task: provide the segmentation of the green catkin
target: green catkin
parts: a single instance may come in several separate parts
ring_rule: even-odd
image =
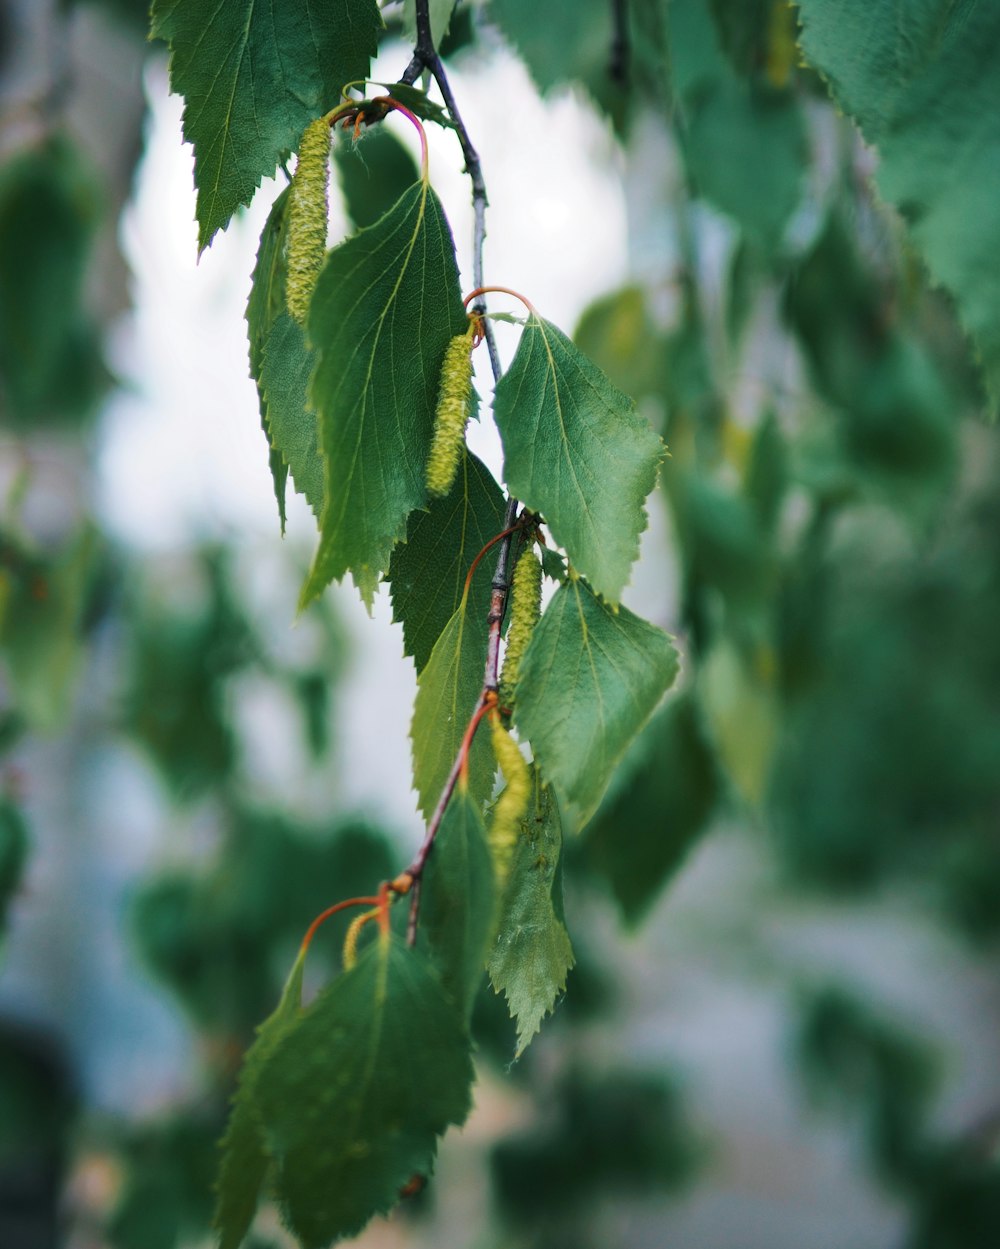
[[[442,497],[448,494],[453,484],[461,458],[472,395],[472,365],[471,354],[475,329],[474,323],[470,323],[468,331],[451,339],[446,350],[442,366],[432,442],[426,469],[426,480],[428,491],[432,497]]]
[[[329,123],[324,117],[309,123],[302,135],[297,166],[292,179],[289,207],[287,253],[286,305],[290,314],[301,326],[305,324],[311,299],[326,252],[329,200],[329,160],[331,139]]]
[[[491,737],[493,750],[507,783],[494,808],[488,839],[498,885],[502,889],[508,877],[519,833],[521,821],[528,808],[531,791],[531,776],[529,768],[512,736],[502,724],[498,715],[491,715]]]
[[[533,631],[540,618],[541,604],[542,567],[533,549],[529,549],[522,554],[516,566],[513,578],[511,598],[511,616],[499,693],[500,706],[507,711],[513,706],[521,661]]]

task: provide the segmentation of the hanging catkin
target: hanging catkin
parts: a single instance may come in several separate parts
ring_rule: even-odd
[[[302,135],[296,169],[292,179],[288,223],[286,301],[289,313],[300,325],[304,325],[317,279],[325,257],[328,224],[329,184],[330,127],[326,119],[320,118],[309,123]]]
[[[474,326],[471,322],[468,331],[451,339],[446,350],[441,371],[438,399],[434,422],[433,438],[426,469],[427,488],[432,497],[442,497],[450,491],[459,465],[472,398],[472,363],[471,356],[474,334]]]
[[[488,837],[497,883],[501,889],[508,878],[522,818],[527,810],[531,791],[531,777],[529,768],[512,736],[502,724],[496,712],[491,717],[491,739],[494,752],[507,784],[495,805]]]
[[[517,563],[513,577],[511,599],[511,615],[499,693],[500,706],[508,710],[513,706],[521,661],[533,631],[540,617],[542,571],[541,564],[532,548],[523,553]]]

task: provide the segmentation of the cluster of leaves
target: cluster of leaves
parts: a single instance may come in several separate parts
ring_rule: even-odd
[[[246,1234],[266,1170],[289,1226],[310,1246],[352,1232],[394,1203],[407,1178],[430,1170],[437,1135],[467,1115],[471,1077],[468,1019],[474,991],[486,968],[517,1021],[520,1053],[554,1003],[574,958],[561,916],[558,868],[564,826],[576,831],[594,814],[617,763],[677,674],[678,661],[668,636],[621,605],[664,448],[633,402],[559,330],[531,307],[510,369],[497,383],[493,409],[504,450],[504,484],[569,557],[547,565],[558,585],[524,653],[514,704],[502,710],[533,750],[533,781],[525,781],[521,755],[493,756],[500,728],[468,745],[487,686],[491,591],[483,573],[469,586],[473,555],[504,530],[505,494],[482,463],[460,448],[455,482],[443,498],[430,498],[425,475],[448,344],[468,331],[450,227],[424,162],[419,175],[350,237],[321,257],[314,288],[302,298],[302,275],[311,273],[302,214],[321,201],[312,148],[302,148],[301,178],[276,198],[264,229],[247,310],[251,357],[282,521],[287,483],[305,495],[318,519],[319,545],[300,600],[305,606],[349,572],[367,604],[385,578],[419,681],[412,731],[415,790],[437,843],[417,886],[424,891],[416,949],[388,930],[307,1006],[302,1005],[300,963],[247,1058],[226,1142],[217,1218],[224,1245],[237,1245]],[[157,0],[152,31],[169,43],[171,87],[185,96],[185,135],[193,144],[202,248],[327,114],[362,127],[387,111],[340,104],[343,85],[364,78],[382,25],[374,3],[334,4],[309,17],[291,0],[263,13],[231,0],[209,17],[184,0]],[[401,83],[393,96],[424,118],[454,123],[420,93]],[[368,138],[338,156],[349,204]],[[515,847],[511,864],[497,849],[512,819]],[[510,789],[490,807],[498,760]],[[467,752],[451,802],[454,769]]]

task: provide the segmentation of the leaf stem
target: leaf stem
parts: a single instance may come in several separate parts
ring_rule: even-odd
[[[366,905],[371,906],[377,905],[380,900],[378,896],[363,896],[348,899],[333,905],[322,912],[312,921],[303,938],[300,948],[301,953],[307,951],[316,932],[323,923],[335,914],[350,907]]]

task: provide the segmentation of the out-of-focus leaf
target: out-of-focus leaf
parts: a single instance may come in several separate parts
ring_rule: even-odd
[[[583,850],[594,869],[606,878],[628,924],[640,922],[705,829],[719,795],[717,764],[704,736],[694,699],[687,693],[670,701],[645,729],[622,762],[613,792],[606,798],[587,831]]]

